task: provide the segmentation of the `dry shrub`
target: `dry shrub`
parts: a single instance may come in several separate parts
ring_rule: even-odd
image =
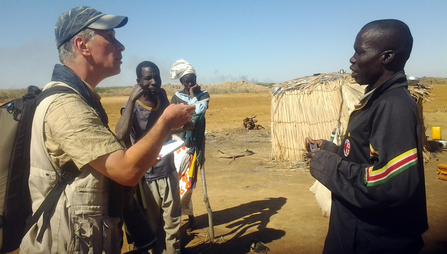
[[[423,77],[420,83],[424,85],[431,85],[438,84],[443,85],[447,84],[447,79],[445,78],[437,78],[427,77]]]
[[[258,93],[269,92],[272,84],[256,84],[243,81],[233,82],[229,81],[222,84],[202,85],[201,84],[202,90],[207,90],[211,94],[220,94],[243,93]],[[133,86],[128,87],[99,87],[95,89],[101,96],[130,96]],[[26,89],[0,89],[0,103],[1,103],[22,97],[26,93]],[[443,78],[422,77],[421,83],[425,85],[442,84],[447,84],[447,79]],[[161,86],[166,90],[169,99],[177,91],[183,89],[183,85],[174,85],[169,83]]]
[[[0,92],[0,103],[2,104],[6,102],[14,99],[19,98],[26,94],[27,90],[28,89],[1,89]]]
[[[423,110],[429,112],[439,112],[437,111],[445,112],[445,109],[447,109],[447,84],[434,84],[430,86],[433,88],[432,93],[430,100],[423,103]]]
[[[270,92],[270,88],[267,86],[260,85],[243,81],[237,82],[227,82],[223,84],[215,85],[200,85],[202,90],[206,90],[211,94],[220,94],[243,93],[255,93]],[[133,86],[131,87],[100,87],[95,90],[103,97],[106,96],[128,96],[132,93]],[[167,93],[168,98],[170,98],[178,91],[183,89],[183,85],[175,85],[169,83],[161,86]]]
[[[244,82],[246,81],[232,82],[228,81],[223,84],[217,85],[203,85],[203,90],[207,90],[210,94],[217,94],[238,93],[257,93],[270,91],[270,88],[265,86],[259,85],[252,83]]]

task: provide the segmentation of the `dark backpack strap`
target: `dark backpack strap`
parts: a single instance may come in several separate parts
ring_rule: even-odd
[[[43,235],[45,231],[49,225],[50,219],[54,212],[59,198],[67,185],[72,183],[75,178],[81,173],[76,166],[73,161],[68,161],[62,168],[62,172],[60,176],[59,180],[56,184],[51,190],[37,210],[28,221],[25,230],[25,234],[38,221],[41,216],[43,216],[43,224],[41,228],[37,237],[37,241],[40,243],[42,240]]]
[[[72,88],[64,86],[54,86],[50,88],[43,91],[39,94],[37,95],[36,100],[36,106],[43,100],[47,97],[56,94],[77,94],[77,92]],[[84,97],[80,96],[84,99],[85,101]]]
[[[22,128],[27,128],[22,132],[26,134],[26,143],[24,149],[24,155],[25,161],[30,162],[30,150],[32,123],[37,106],[46,98],[52,95],[61,93],[66,94],[76,94],[77,92],[71,88],[64,86],[55,86],[43,91],[39,94],[37,96],[35,100],[28,103],[26,103],[23,118],[27,119],[28,123]]]

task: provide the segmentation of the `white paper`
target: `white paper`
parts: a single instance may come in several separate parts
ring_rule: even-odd
[[[158,157],[161,158],[175,151],[184,145],[184,141],[180,139],[177,140],[170,140],[165,143],[162,148],[160,152]]]

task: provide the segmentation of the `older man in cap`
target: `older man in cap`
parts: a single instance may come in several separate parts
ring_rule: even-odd
[[[123,27],[129,18],[122,16],[106,15],[90,7],[81,6],[62,14],[57,21],[55,29],[56,43],[62,65],[55,65],[51,82],[45,86],[44,90],[57,86],[63,86],[73,89],[75,93],[56,94],[44,99],[37,109],[34,118],[31,145],[31,165],[29,183],[34,213],[61,176],[61,169],[67,164],[74,164],[79,172],[73,182],[67,185],[55,206],[54,212],[43,216],[28,230],[21,243],[20,250],[24,253],[119,253],[122,242],[122,222],[126,212],[110,203],[116,190],[121,188],[111,187],[114,182],[116,186],[135,186],[150,167],[156,164],[159,152],[171,129],[176,129],[184,125],[191,117],[194,106],[176,105],[169,106],[151,130],[132,147],[126,151],[107,126],[107,116],[100,102],[100,96],[93,90],[104,79],[119,73],[124,46],[115,38],[114,28]]]

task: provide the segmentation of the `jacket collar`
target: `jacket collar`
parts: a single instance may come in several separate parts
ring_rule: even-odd
[[[407,88],[408,86],[406,76],[403,70],[396,73],[386,81],[380,85],[376,88],[371,90],[372,89],[368,86],[365,90],[365,94],[360,98],[360,104],[356,105],[356,108],[363,108],[368,101],[371,101],[378,97],[387,91],[398,88],[403,87]]]
[[[108,118],[106,113],[100,102],[99,97],[95,92],[90,90],[83,80],[81,80],[78,75],[71,70],[71,69],[64,65],[56,64],[53,71],[51,81],[63,82],[64,83],[71,87],[79,93],[90,106],[94,109],[101,119],[101,120],[106,127],[108,124]]]

